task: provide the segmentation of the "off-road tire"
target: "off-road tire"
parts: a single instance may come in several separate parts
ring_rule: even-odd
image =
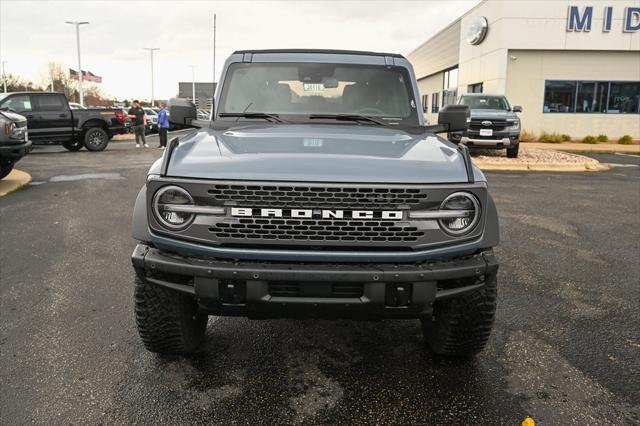
[[[507,148],[507,157],[510,158],[516,158],[518,157],[519,147],[519,143],[514,146],[509,148]]]
[[[83,135],[84,145],[87,150],[94,152],[103,151],[107,146],[109,142],[109,137],[106,131],[99,127],[94,127],[86,130]]]
[[[497,292],[497,275],[488,275],[485,279],[485,286],[471,294],[441,301],[435,303],[433,317],[421,319],[423,332],[428,348],[436,355],[445,356],[468,357],[479,353],[485,346],[489,338],[495,315]]]
[[[192,298],[171,290],[152,284],[136,275],[135,282],[135,314],[139,334],[145,346],[149,351],[164,354],[186,354],[194,352],[203,340],[205,334],[208,316],[198,312],[197,302]]]
[[[64,148],[70,151],[77,151],[81,150],[84,145],[83,146],[83,141],[78,139],[72,139],[74,140],[64,141],[63,144],[62,144]]]
[[[11,161],[0,159],[0,179],[2,179],[9,175],[9,174],[13,169],[15,164]]]

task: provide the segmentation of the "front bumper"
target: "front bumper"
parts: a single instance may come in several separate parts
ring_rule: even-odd
[[[478,131],[473,130],[469,130],[465,132],[453,132],[449,134],[449,140],[455,143],[461,143],[467,145],[468,147],[493,148],[499,149],[512,147],[518,144],[519,142],[520,131],[495,131],[492,136],[488,137],[484,136],[480,136]]]
[[[498,267],[497,261],[491,250],[462,258],[446,261],[406,264],[314,264],[248,261],[242,262],[206,258],[186,257],[164,252],[145,244],[138,244],[132,255],[132,263],[139,277],[151,283],[192,296],[197,299],[202,310],[212,315],[244,316],[255,318],[303,317],[350,318],[374,319],[379,318],[418,318],[431,314],[433,303],[438,300],[454,297],[478,290],[484,286],[485,276],[495,274]]]
[[[17,144],[8,145],[4,145],[0,144],[0,158],[4,159],[8,159],[13,162],[17,161],[26,155],[31,151],[32,147],[32,141],[28,140]]]
[[[502,148],[509,147],[518,143],[518,140],[512,140],[507,137],[496,139],[485,139],[471,138],[466,136],[462,136],[460,142],[470,147],[475,146],[486,148]]]

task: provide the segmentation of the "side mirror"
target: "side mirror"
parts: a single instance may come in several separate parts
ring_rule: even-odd
[[[512,111],[515,113],[524,111],[522,110],[524,109],[520,106],[513,106]]]
[[[171,98],[168,102],[169,122],[175,126],[184,127],[191,127],[193,120],[197,119],[197,108],[191,101],[181,98]]]
[[[470,111],[468,105],[458,105],[450,104],[441,109],[438,115],[438,125],[443,127],[444,131],[449,132],[463,131],[467,130],[470,119]]]

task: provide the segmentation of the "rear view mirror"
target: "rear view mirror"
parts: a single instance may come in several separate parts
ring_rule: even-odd
[[[468,127],[470,116],[470,111],[468,105],[447,105],[439,112],[438,119],[438,125],[443,126],[445,132],[465,131]]]
[[[169,122],[174,125],[181,127],[188,127],[192,126],[192,121],[197,119],[197,108],[192,102],[187,99],[179,98],[171,98],[168,102]]]
[[[523,110],[522,106],[514,106],[513,108],[513,112],[522,112]]]

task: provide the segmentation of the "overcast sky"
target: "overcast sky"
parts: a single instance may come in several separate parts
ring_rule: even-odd
[[[191,81],[191,64],[196,65],[195,73],[196,81],[211,81],[213,58],[213,12],[217,14],[216,76],[220,73],[224,59],[235,50],[275,48],[321,48],[380,51],[407,54],[421,43],[478,3],[479,0],[441,1],[236,1],[28,1],[0,0],[0,57],[6,64],[6,70],[31,80],[42,81],[45,63],[55,61],[77,69],[75,29],[64,21],[90,21],[89,25],[81,26],[82,68],[103,77],[102,89],[105,93],[120,99],[133,98],[149,99],[151,94],[149,53],[143,47],[160,47],[155,54],[155,97],[159,99],[176,96],[178,81]]]

